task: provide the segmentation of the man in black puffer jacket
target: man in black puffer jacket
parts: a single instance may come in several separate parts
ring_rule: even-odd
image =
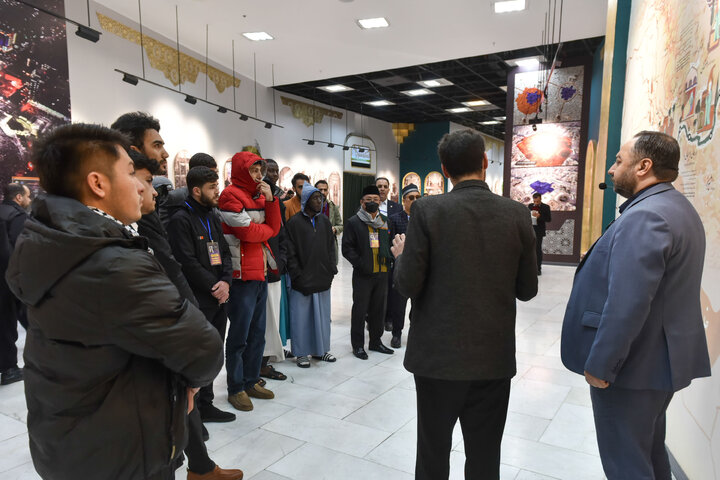
[[[32,155],[43,187],[49,194],[33,201],[33,220],[29,220],[18,240],[6,275],[10,288],[28,307],[29,328],[25,346],[25,381],[30,448],[34,466],[43,479],[64,480],[83,478],[104,479],[174,479],[174,469],[186,442],[186,417],[194,391],[213,380],[222,366],[222,343],[216,330],[209,325],[200,311],[179,295],[142,238],[129,225],[139,219],[143,186],[136,180],[132,161],[125,152],[126,137],[99,125],[77,124],[58,127],[35,144]]]

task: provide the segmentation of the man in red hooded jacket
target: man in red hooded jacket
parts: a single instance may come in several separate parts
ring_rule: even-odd
[[[281,224],[281,217],[278,199],[274,198],[270,186],[263,181],[266,165],[262,158],[252,152],[239,152],[232,157],[231,184],[224,189],[219,199],[223,232],[230,247],[233,266],[233,280],[230,289],[228,314],[230,323],[226,344],[226,364],[229,401],[237,410],[248,411],[254,409],[250,397],[265,399],[275,398],[273,392],[264,388],[258,383],[265,341],[267,284],[266,278],[268,270],[277,268],[267,240],[278,234]]]

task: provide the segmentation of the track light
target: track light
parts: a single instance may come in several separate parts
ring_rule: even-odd
[[[272,128],[272,124],[268,122],[266,122],[264,126],[266,129],[270,129]]]
[[[220,113],[227,113],[227,108],[223,107],[224,106],[219,106],[217,110]]]
[[[331,143],[329,143],[326,145],[330,148],[334,148],[335,144]]]
[[[360,148],[358,149],[359,153],[363,153],[365,152],[365,148]]]
[[[132,75],[125,73],[123,76],[123,81],[132,85],[135,86],[137,85],[139,81],[138,78]]]
[[[351,148],[350,147],[346,145],[347,146],[343,146],[343,151],[347,151]]]
[[[247,121],[249,117],[247,115],[241,114],[243,115],[240,115],[239,119],[242,121]]]
[[[194,97],[190,95],[186,95],[185,99],[185,103],[186,102],[193,105],[197,103],[197,99]]]
[[[78,25],[78,28],[76,32],[76,35],[82,38],[90,41],[94,43],[98,42],[100,38],[100,32],[89,27],[84,25]]]
[[[315,144],[315,141],[313,140],[308,140],[307,143],[308,145],[312,145],[311,146]]]

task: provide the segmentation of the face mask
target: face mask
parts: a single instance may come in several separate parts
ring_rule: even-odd
[[[364,204],[365,208],[365,210],[369,213],[373,213],[377,212],[379,208],[379,204],[375,202],[368,202]]]

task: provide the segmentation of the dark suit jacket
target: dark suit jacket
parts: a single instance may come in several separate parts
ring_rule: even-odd
[[[403,206],[398,203],[393,201],[388,198],[387,201],[387,216],[388,218],[392,215],[396,213],[404,211],[403,210]]]
[[[536,235],[545,237],[546,233],[546,223],[551,221],[551,211],[549,205],[545,204],[541,202],[539,209],[532,203],[528,205],[529,210],[532,211],[537,209],[541,215],[537,219],[537,225],[533,225]]]
[[[688,385],[693,378],[707,376],[711,373],[700,299],[700,293],[705,247],[705,233],[700,217],[688,200],[668,183],[661,183],[642,192],[624,211],[596,243],[577,272],[564,318],[561,342],[562,361],[567,368],[579,374],[585,371],[622,388],[667,391],[676,391]]]
[[[6,223],[9,241],[11,246],[11,252],[14,247],[17,239],[24,227],[25,222],[28,217],[28,213],[14,201],[9,199],[3,201],[0,205],[0,218]]]
[[[417,375],[444,380],[478,380],[508,378],[516,374],[515,353],[515,330],[516,298],[526,302],[537,294],[537,270],[534,235],[527,209],[524,205],[492,193],[485,182],[476,180],[458,183],[450,193],[422,198],[413,203],[404,251],[396,260],[394,277],[396,290],[414,301],[404,365],[407,369]]]
[[[409,220],[408,215],[403,210],[390,216],[388,220],[389,231],[391,242],[395,235],[402,234],[406,234]]]

